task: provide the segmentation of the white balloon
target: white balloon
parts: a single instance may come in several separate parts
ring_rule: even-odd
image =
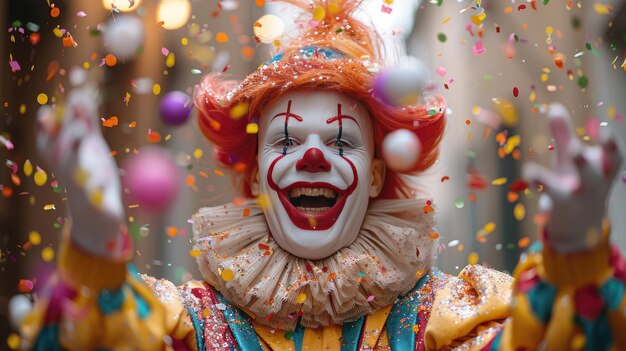
[[[143,45],[145,35],[145,31],[142,20],[134,15],[117,16],[109,21],[104,33],[104,44],[107,50],[112,54],[116,56],[118,60],[128,60],[134,58],[139,48]]]
[[[383,140],[382,148],[383,158],[389,168],[395,171],[400,172],[408,171],[414,168],[419,159],[421,150],[421,144],[418,137],[412,132],[406,129],[401,129],[390,133]]]
[[[285,28],[285,24],[281,18],[275,15],[271,14],[267,14],[258,19],[253,28],[254,33],[257,38],[264,43],[272,43],[276,39],[283,35]]]
[[[414,57],[408,56],[399,65],[386,69],[384,73],[385,79],[382,87],[384,95],[389,102],[395,105],[401,106],[406,105],[417,105],[422,94],[425,86],[428,80],[429,75],[428,70],[424,63]]]

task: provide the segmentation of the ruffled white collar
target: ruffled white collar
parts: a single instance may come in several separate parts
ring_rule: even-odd
[[[248,313],[260,323],[285,330],[295,329],[299,315],[302,326],[314,328],[331,324],[340,325],[393,303],[396,298],[413,288],[421,275],[429,270],[435,257],[434,212],[429,210],[425,200],[404,199],[400,200],[378,200],[371,203],[364,219],[359,236],[353,243],[324,260],[312,261],[299,258],[282,249],[272,238],[260,205],[252,200],[242,204],[200,209],[193,217],[194,225],[195,249],[202,251],[196,260],[204,279],[215,288],[228,300]],[[232,271],[234,278],[228,277]]]

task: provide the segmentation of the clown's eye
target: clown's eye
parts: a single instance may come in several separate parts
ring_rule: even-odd
[[[280,146],[289,147],[294,145],[294,139],[290,138],[287,137],[280,140],[279,143]]]
[[[335,148],[353,148],[353,144],[348,141],[345,139],[334,139],[327,144]]]

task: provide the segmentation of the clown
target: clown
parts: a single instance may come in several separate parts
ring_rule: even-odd
[[[609,138],[597,146],[582,146],[572,133],[565,108],[555,104],[548,110],[559,153],[555,172],[530,165],[526,178],[542,183],[550,216],[542,235],[543,246],[524,256],[513,277],[475,264],[467,267],[455,278],[433,268],[435,221],[432,201],[419,198],[408,177],[430,168],[437,159],[437,149],[445,126],[445,104],[441,98],[432,98],[423,106],[392,106],[371,92],[379,53],[367,27],[351,16],[357,2],[346,0],[334,3],[318,2],[328,13],[316,26],[239,84],[211,73],[198,87],[195,99],[201,131],[215,147],[217,161],[236,172],[239,190],[247,200],[214,208],[203,208],[192,218],[201,279],[176,287],[170,282],[139,274],[127,266],[132,246],[122,223],[123,216],[117,180],[95,175],[79,186],[71,181],[75,169],[88,169],[89,160],[100,159],[108,172],[114,169],[93,117],[93,89],[86,87],[71,93],[61,126],[51,111],[41,111],[41,146],[66,181],[73,220],[63,239],[57,276],[21,326],[29,349],[309,350],[505,350],[536,349],[565,350],[584,346],[588,350],[626,349],[626,301],[624,294],[626,267],[610,244],[605,199],[622,160],[617,144]],[[383,137],[402,128],[420,138],[421,156],[409,170],[393,171],[382,158]],[[241,105],[249,108],[246,117],[231,119],[230,110]],[[76,145],[76,151],[61,159],[55,156],[62,145]],[[105,200],[97,206],[88,200],[93,192],[103,190]],[[260,125],[256,137],[245,132],[249,122]],[[314,6],[294,0],[294,4],[312,13]],[[96,216],[98,223],[84,223],[87,216]]]

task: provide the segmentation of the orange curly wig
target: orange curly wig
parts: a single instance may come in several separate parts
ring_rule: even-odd
[[[214,145],[216,158],[224,166],[240,174],[235,180],[242,196],[253,197],[250,186],[257,167],[257,134],[249,134],[246,126],[251,123],[257,123],[261,109],[282,94],[295,89],[320,89],[337,91],[361,102],[368,110],[373,122],[377,156],[382,154],[382,141],[387,134],[399,129],[407,129],[416,134],[422,145],[421,156],[414,168],[404,174],[416,174],[432,167],[438,156],[438,148],[445,126],[445,102],[439,97],[434,100],[434,107],[416,106],[399,107],[387,105],[372,94],[376,71],[371,64],[380,61],[379,42],[367,27],[350,16],[362,1],[356,0],[284,0],[303,9],[308,13],[324,16],[314,27],[288,44],[283,53],[248,76],[241,83],[223,79],[221,75],[212,73],[205,77],[196,89],[194,101],[197,108],[200,129],[207,139]],[[412,196],[413,190],[396,171],[386,169],[384,187],[378,198],[407,198]]]

